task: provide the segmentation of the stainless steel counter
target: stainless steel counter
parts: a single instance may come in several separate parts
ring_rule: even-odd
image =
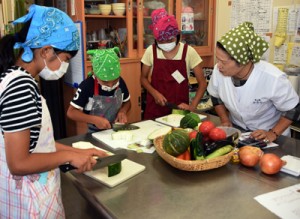
[[[155,152],[152,154],[145,154],[128,151],[128,159],[137,162],[146,166],[146,170],[140,174],[113,188],[110,188],[82,174],[72,173],[76,180],[77,185],[84,196],[88,199],[90,204],[95,207],[104,214],[106,218],[117,218],[132,219],[139,218],[152,219],[162,218],[166,219],[170,218],[174,219],[178,218],[248,218],[276,218],[276,216],[264,207],[254,200],[255,196],[300,183],[300,178],[294,177],[281,172],[275,175],[269,176],[260,172],[259,167],[253,168],[247,168],[239,164],[235,164],[229,163],[221,168],[200,172],[188,172],[179,170],[174,168],[167,163]],[[278,154],[280,156],[287,154],[294,155],[300,157],[300,141],[292,138],[280,136],[277,142],[281,147],[264,150],[266,153],[270,152]],[[64,139],[60,140],[60,142],[70,145],[74,142],[81,141],[89,141],[93,144],[106,149],[109,149],[88,134]]]

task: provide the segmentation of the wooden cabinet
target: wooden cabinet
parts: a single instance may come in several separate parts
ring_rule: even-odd
[[[124,15],[117,16],[112,13],[109,15],[102,15],[96,11],[87,11],[88,8],[92,7],[97,10],[99,4],[103,4],[106,2],[117,2],[112,0],[78,0],[74,1],[68,0],[68,12],[74,21],[82,21],[83,32],[82,36],[84,51],[95,46],[107,46],[101,42],[112,42],[116,45],[122,44],[121,75],[125,80],[129,89],[131,97],[132,105],[129,115],[129,122],[136,122],[141,120],[141,85],[139,80],[141,72],[141,65],[140,60],[143,55],[146,48],[154,42],[153,36],[149,26],[152,22],[151,17],[151,12],[156,8],[165,7],[168,12],[175,15],[181,30],[183,26],[182,14],[186,7],[192,7],[194,15],[193,22],[195,30],[190,32],[182,31],[182,40],[189,44],[193,45],[204,61],[203,67],[213,67],[214,48],[215,0],[121,0],[117,0],[118,3],[125,3],[126,11]],[[68,135],[82,133],[86,129],[85,125],[67,120],[67,129]],[[74,88],[65,87],[65,104],[67,108],[75,92]],[[85,51],[84,53],[85,75],[91,70],[91,64]],[[201,43],[195,43],[190,39],[201,36]]]

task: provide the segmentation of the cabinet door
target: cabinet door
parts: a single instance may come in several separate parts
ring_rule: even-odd
[[[121,75],[123,79],[124,79],[129,90],[131,103],[131,108],[129,112],[128,113],[128,122],[132,123],[133,122],[137,122],[141,120],[141,92],[140,77],[141,67],[140,60],[138,59],[134,59],[130,60],[121,60]]]
[[[154,43],[154,39],[152,31],[149,27],[152,23],[151,14],[153,10],[160,8],[165,8],[168,12],[170,14],[174,14],[174,0],[162,0],[158,1],[148,0],[133,0],[134,9],[133,12],[133,25],[134,23],[133,29],[134,33],[133,34],[136,39],[136,43],[134,44],[134,48],[136,48],[138,52],[138,57],[142,57],[143,54],[146,48]]]
[[[182,35],[182,41],[187,43],[195,48],[199,53],[199,54],[204,56],[213,55],[214,43],[214,27],[215,21],[214,16],[215,0],[177,0],[176,3],[176,16]]]

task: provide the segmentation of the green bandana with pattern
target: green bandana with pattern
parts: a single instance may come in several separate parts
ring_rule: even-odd
[[[239,63],[244,65],[251,61],[255,63],[259,61],[264,53],[268,48],[268,43],[254,32],[253,24],[250,22],[245,22],[234,28],[224,35],[218,42],[221,43],[228,53]]]
[[[111,81],[116,79],[120,77],[120,64],[119,57],[116,55],[119,54],[119,50],[118,46],[110,49],[101,49],[89,50],[88,49],[87,54],[91,56],[91,60],[92,64],[93,72],[96,77],[103,81]]]

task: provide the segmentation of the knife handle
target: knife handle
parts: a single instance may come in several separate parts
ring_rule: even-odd
[[[78,169],[72,165],[68,163],[65,164],[63,164],[59,166],[60,170],[65,173],[71,170],[76,169]]]

